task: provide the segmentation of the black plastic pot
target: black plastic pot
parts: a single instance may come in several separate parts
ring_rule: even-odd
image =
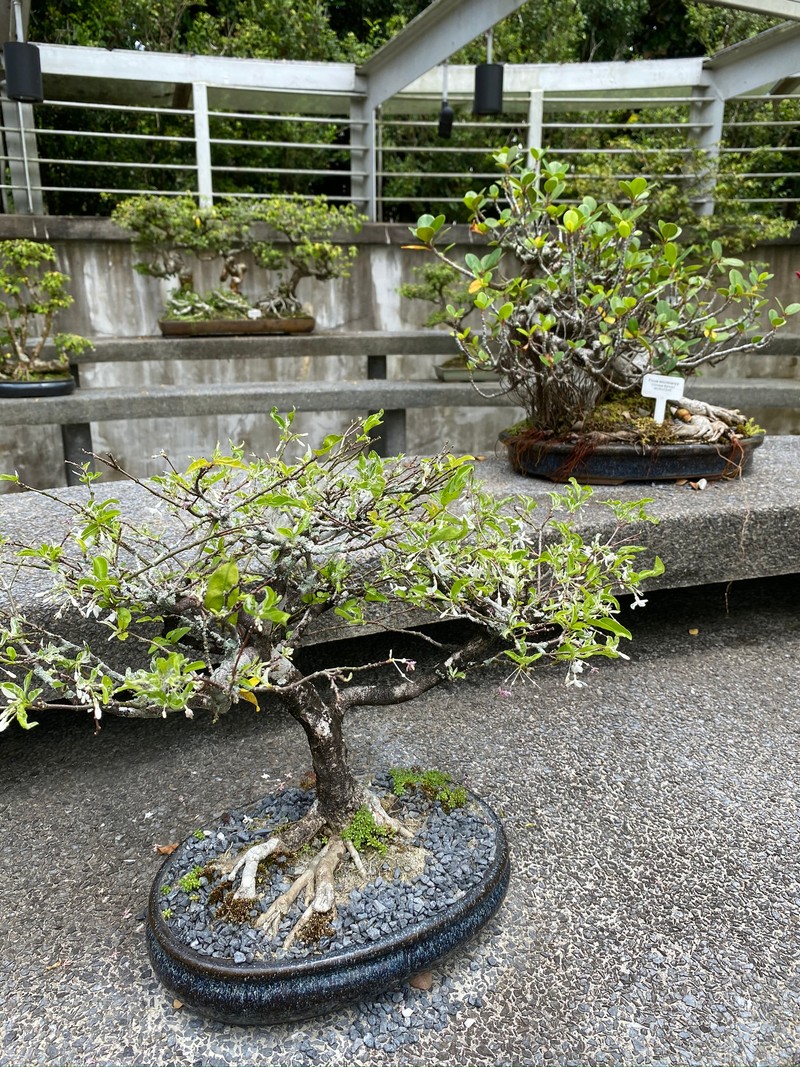
[[[740,476],[751,464],[754,449],[763,443],[764,435],[736,438],[734,442],[705,443],[684,443],[643,446],[614,443],[590,447],[580,441],[536,441],[524,434],[515,435],[502,431],[499,440],[506,445],[511,466],[517,473],[546,479],[555,482],[565,482],[571,477],[584,484],[616,484],[639,481],[663,481],[732,478]]]

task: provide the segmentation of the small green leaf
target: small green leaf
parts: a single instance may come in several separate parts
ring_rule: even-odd
[[[238,586],[239,576],[238,567],[235,562],[230,561],[222,564],[213,572],[208,581],[204,604],[207,609],[215,613],[221,612],[226,605],[229,593]]]

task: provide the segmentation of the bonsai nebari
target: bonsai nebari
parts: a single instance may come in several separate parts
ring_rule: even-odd
[[[696,260],[679,244],[680,226],[657,218],[646,223],[649,189],[644,177],[620,183],[629,205],[599,204],[588,195],[575,205],[562,200],[567,186],[567,165],[535,150],[529,156],[516,145],[493,154],[500,173],[497,183],[480,192],[468,191],[463,200],[471,212],[471,230],[487,239],[487,253],[467,252],[462,263],[440,244],[446,231],[444,216],[423,215],[411,230],[419,244],[410,247],[427,250],[464,279],[482,318],[479,329],[463,326],[464,309],[450,303],[448,311],[459,344],[471,366],[496,371],[503,390],[525,408],[529,428],[541,437],[598,432],[600,437],[633,440],[642,437],[633,420],[609,427],[595,412],[609,399],[634,408],[646,374],[691,376],[703,367],[765,344],[800,305],[769,307],[765,294],[771,274],[725,255],[719,242],[714,240],[706,260]],[[718,441],[743,431],[745,420],[740,413],[683,397],[667,427],[673,439]]]
[[[0,727],[33,725],[29,715],[48,705],[86,708],[98,723],[106,712],[128,717],[209,714],[215,719],[237,704],[278,697],[305,732],[316,777],[316,802],[304,818],[242,854],[230,874],[238,900],[257,897],[256,870],[263,858],[295,853],[324,829],[328,841],[292,888],[258,922],[273,931],[301,887],[311,884],[316,913],[332,909],[335,867],[352,851],[342,833],[358,812],[397,835],[411,836],[351,769],[342,725],[350,708],[404,702],[490,662],[507,663],[510,685],[545,660],[564,664],[567,680],[577,685],[588,658],[620,656],[619,641],[630,634],[619,620],[618,592],[635,592],[643,580],[664,570],[657,558],[650,568],[635,568],[640,549],[629,541],[630,524],[647,519],[644,503],[608,502],[607,532],[582,539],[572,518],[592,491],[573,484],[552,496],[552,510],[538,523],[530,499],[495,500],[479,487],[468,457],[382,458],[366,450],[377,419],[373,416],[291,462],[287,457],[298,442],[289,419],[272,413],[281,428],[281,444],[269,459],[246,459],[240,451],[213,455],[139,485],[170,520],[151,530],[124,515],[118,501],[98,495],[93,474],[86,472],[87,498],[43,494],[73,513],[72,535],[57,543],[4,550],[7,564],[35,566],[52,575],[51,604],[71,606],[106,631],[92,646],[56,629],[57,624],[15,607],[13,584],[0,599]],[[366,663],[302,666],[300,647],[325,615],[360,625],[375,606],[419,609],[431,620],[463,620],[470,631],[450,646],[427,634],[427,663],[390,653]],[[116,641],[141,646],[141,666],[116,667],[111,653]]]
[[[305,314],[296,290],[304,277],[324,281],[347,275],[358,249],[333,242],[336,232],[358,232],[362,218],[351,205],[335,207],[324,196],[253,199],[224,198],[212,206],[200,207],[192,197],[137,196],[119,202],[111,217],[118,225],[134,234],[135,249],[145,257],[134,266],[140,273],[159,278],[176,278],[179,286],[169,296],[165,318],[190,321],[218,318],[243,319],[264,317],[285,318]],[[247,270],[247,253],[251,253],[259,266],[278,273],[273,288],[248,300],[241,290]],[[220,281],[224,285],[202,295],[195,290],[192,261],[220,259]],[[276,233],[284,240],[274,240]]]
[[[67,290],[68,276],[54,269],[56,258],[54,250],[50,245],[24,239],[0,241],[0,296],[2,300],[2,323],[0,327],[0,380],[27,382],[51,378],[69,378],[69,357],[92,347],[88,339],[69,333],[52,333],[55,318],[60,311],[72,305],[73,299]],[[55,352],[46,352],[45,346],[50,339]]]

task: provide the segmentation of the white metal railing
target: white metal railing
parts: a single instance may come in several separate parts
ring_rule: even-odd
[[[693,157],[718,127],[708,117],[709,97],[698,90],[664,90],[659,96],[633,91],[623,98],[598,91],[584,97],[553,91],[543,96],[538,114],[525,96],[517,93],[506,101],[516,111],[496,121],[475,120],[460,101],[450,141],[437,138],[439,96],[411,97],[406,111],[396,97],[391,109],[377,112],[374,157],[365,152],[363,136],[367,123],[353,107],[343,116],[340,97],[326,114],[319,93],[314,98],[319,114],[209,106],[204,87],[196,86],[192,107],[138,106],[50,98],[35,109],[3,101],[1,190],[5,211],[27,211],[34,202],[50,213],[104,213],[121,197],[152,191],[168,196],[189,193],[207,200],[221,195],[250,196],[326,193],[332,201],[351,201],[355,184],[374,178],[377,190],[376,219],[409,220],[429,205],[456,210],[467,187],[489,183],[495,175],[488,154],[500,144],[515,141],[545,147],[571,163],[576,178],[588,179],[600,168],[605,178],[651,175],[647,161],[666,156],[675,163],[660,175],[676,181],[694,181]],[[800,143],[794,143],[794,128],[800,124],[800,97],[790,94],[768,97],[750,94],[728,101],[719,141],[712,146],[723,161],[738,159],[745,203],[794,211],[800,202]]]

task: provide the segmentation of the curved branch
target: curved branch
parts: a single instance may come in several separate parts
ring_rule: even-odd
[[[494,636],[480,635],[469,642],[433,669],[394,684],[379,683],[349,687],[339,695],[339,704],[343,711],[356,706],[373,705],[381,706],[401,703],[414,699],[447,680],[451,671],[459,671],[471,665],[486,659],[492,648],[497,646]]]

